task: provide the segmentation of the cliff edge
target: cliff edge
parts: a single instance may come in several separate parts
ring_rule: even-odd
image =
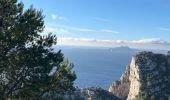
[[[140,52],[133,56],[130,64],[122,75],[120,79],[121,80],[115,81],[113,82],[109,89],[109,92],[111,92],[118,97],[123,100],[134,100],[140,97],[145,97],[145,99],[149,100],[152,98],[157,98],[154,100],[167,100],[168,96],[170,96],[170,55],[156,54],[155,54],[151,52]]]

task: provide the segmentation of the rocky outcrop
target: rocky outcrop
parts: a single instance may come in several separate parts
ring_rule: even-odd
[[[40,99],[43,100],[121,100],[115,96],[111,93],[106,90],[100,89],[102,88],[91,87],[89,88],[77,89],[76,91],[72,92],[68,92],[63,94],[57,95],[58,94],[53,95],[53,93],[49,93],[43,96],[44,97]]]
[[[113,82],[109,89],[109,92],[111,92],[115,95],[121,99],[123,99],[123,100],[127,98],[129,91],[130,82],[129,81],[130,67],[131,66],[127,66],[125,71],[122,75],[120,79],[121,80],[115,81]]]
[[[141,52],[133,56],[130,64],[127,68],[125,72],[126,73],[123,73],[119,81],[115,81],[110,87],[109,90],[111,92],[115,95],[122,99],[133,100],[137,97],[141,97],[143,96],[148,100],[152,99],[149,97],[153,97],[157,99],[155,100],[167,100],[168,96],[170,96],[170,55],[156,54],[155,54],[151,52]]]

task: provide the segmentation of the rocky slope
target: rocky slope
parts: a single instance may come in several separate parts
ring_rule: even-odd
[[[88,87],[90,88],[77,89],[77,90],[73,92],[69,92],[58,95],[53,95],[53,93],[49,93],[43,96],[44,97],[40,99],[43,100],[120,100],[119,98],[115,96],[111,93],[106,90],[100,89],[102,88],[92,87]]]
[[[109,91],[113,93],[113,94],[117,96],[121,99],[126,100],[133,100],[137,97],[142,97],[144,96],[146,100],[150,100],[151,98],[149,97],[153,97],[157,99],[155,100],[167,100],[168,96],[170,96],[170,55],[156,54],[155,54],[151,52],[141,52],[133,56],[131,62],[129,66],[127,66],[125,73],[123,73],[119,81],[114,81],[112,85],[110,86]]]

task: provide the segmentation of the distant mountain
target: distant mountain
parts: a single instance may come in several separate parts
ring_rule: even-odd
[[[108,49],[112,52],[115,51],[113,52],[117,51],[121,52],[119,51],[126,52],[124,51],[129,52],[134,52],[139,51],[137,49],[133,49],[127,46],[119,46],[121,47],[110,48]]]

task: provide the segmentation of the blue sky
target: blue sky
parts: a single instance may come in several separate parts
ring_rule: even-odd
[[[42,9],[45,16],[45,20],[46,26],[44,33],[52,32],[52,33],[57,35],[63,43],[68,44],[74,40],[76,45],[77,44],[81,45],[84,44],[88,45],[97,41],[101,44],[104,40],[104,42],[108,42],[108,40],[111,45],[115,45],[115,43],[119,43],[127,45],[132,44],[136,46],[140,43],[150,45],[154,44],[158,44],[160,49],[160,45],[163,45],[165,49],[170,49],[169,45],[170,41],[170,0],[52,0],[48,1],[42,0],[23,0],[26,8],[28,8],[32,3],[35,8]],[[78,44],[80,40],[83,44]],[[94,45],[97,46],[99,43]]]

